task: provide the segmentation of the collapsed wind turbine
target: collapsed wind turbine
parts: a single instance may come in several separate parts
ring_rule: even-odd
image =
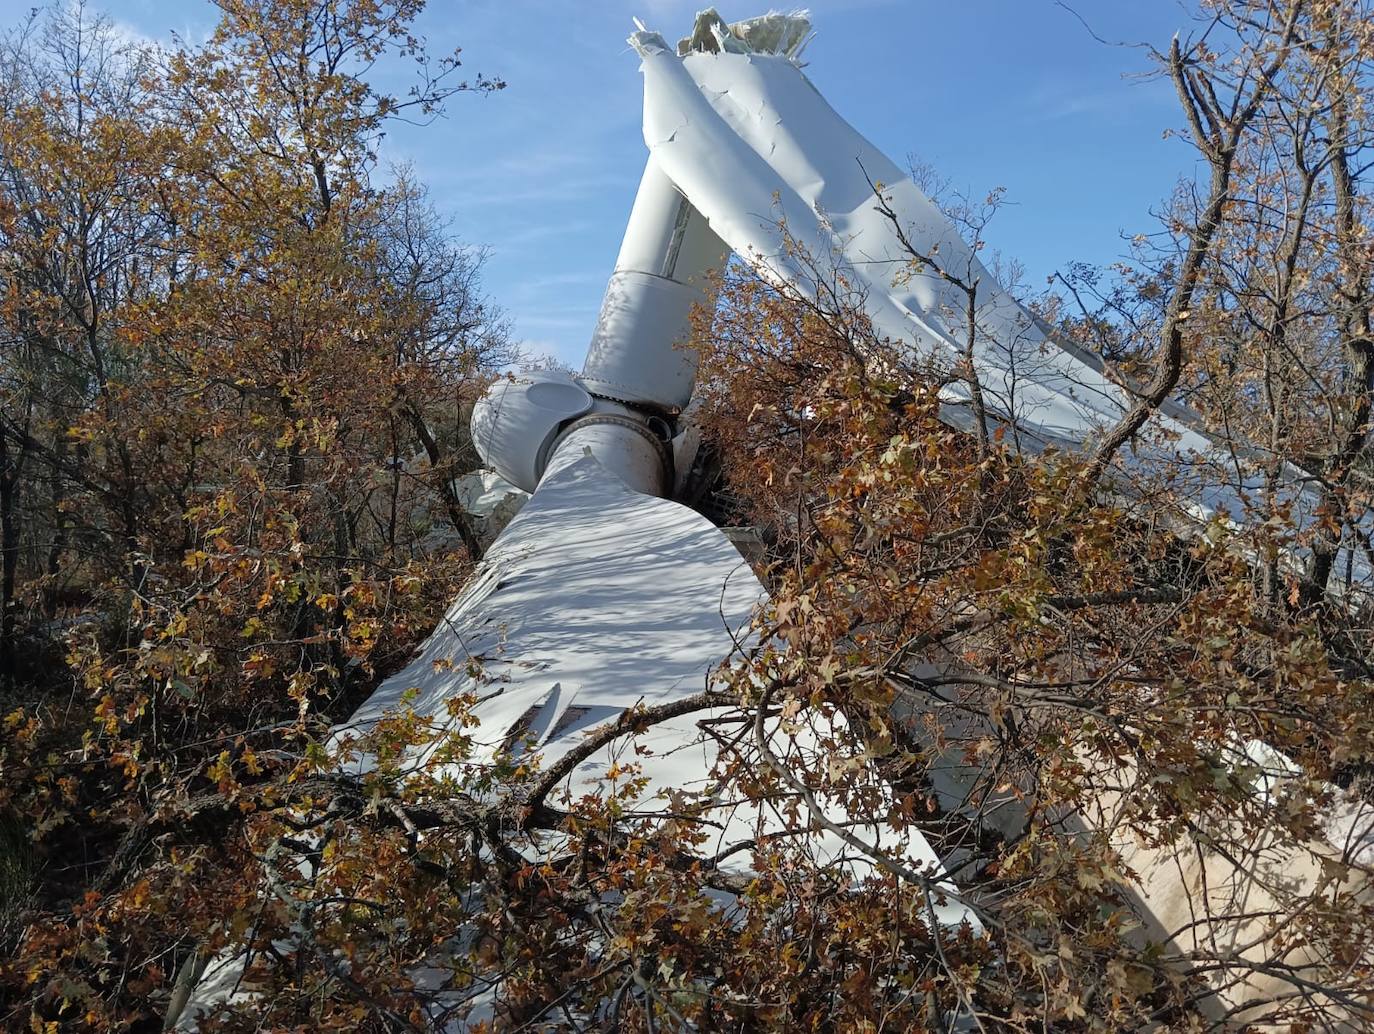
[[[685,348],[693,306],[712,304],[711,277],[735,254],[801,291],[812,282],[797,253],[841,267],[860,292],[877,334],[931,358],[958,361],[964,350],[964,296],[932,269],[894,280],[894,270],[909,270],[912,248],[980,283],[974,365],[991,413],[1034,444],[1081,447],[1121,418],[1132,402],[1091,357],[1058,342],[992,278],[950,223],[904,174],[832,109],[802,73],[799,58],[811,35],[807,16],[774,14],[727,26],[712,10],[698,17],[693,34],[676,48],[642,26],[630,38],[645,77],[644,137],[650,153],[582,372],[531,371],[498,380],[472,413],[472,435],[485,464],[532,497],[496,540],[439,626],[408,667],[385,681],[338,734],[357,734],[399,709],[442,718],[449,700],[477,695],[474,764],[494,757],[516,740],[527,740],[552,770],[593,730],[635,709],[681,702],[709,687],[713,671],[736,652],[765,590],[722,532],[671,497],[692,460],[692,438],[678,422],[693,392],[696,356]],[[608,768],[637,741],[649,808],[660,791],[698,791],[725,837],[745,839],[778,827],[780,818],[728,788],[707,784],[720,748],[700,721],[740,710],[722,705],[684,713],[637,736],[631,729],[560,774],[571,798],[598,789]],[[832,820],[912,866],[947,893],[930,907],[935,925],[977,924],[928,843],[915,830],[896,832],[836,810]],[[1202,468],[1220,457],[1177,407],[1160,417],[1161,441],[1142,442],[1132,462],[1164,464],[1182,457]],[[200,981],[185,1019],[237,994],[245,960],[238,956],[213,961]],[[1244,519],[1245,487],[1203,487],[1189,500],[1194,517]],[[774,755],[800,762],[817,754],[824,729],[785,731],[773,720],[766,731]],[[815,833],[817,860],[849,867],[860,880],[871,870],[835,832]],[[946,389],[945,414],[958,427],[972,422],[967,389],[955,382]],[[474,1018],[490,1007],[493,986],[469,994]],[[875,207],[875,183],[896,220]],[[747,873],[744,851],[724,864]],[[1369,572],[1351,555],[1357,583]]]

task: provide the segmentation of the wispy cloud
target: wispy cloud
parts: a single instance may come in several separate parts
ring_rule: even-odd
[[[114,37],[122,43],[132,47],[140,48],[156,46],[159,42],[132,23],[119,19],[110,19],[109,24],[110,30]]]
[[[611,173],[577,178],[544,178],[536,167],[528,176],[507,186],[464,191],[454,207],[460,211],[495,206],[509,206],[516,205],[529,208],[534,218],[539,218],[538,207],[542,205],[580,201],[592,197],[604,197],[614,188],[632,188],[636,178]]]
[[[1170,106],[1172,98],[1168,85],[1160,81],[1122,81],[1113,87],[1088,91],[1080,84],[1064,82],[1042,83],[1027,93],[1016,105],[1025,116],[1038,121],[1085,119],[1099,120],[1105,118],[1117,122],[1136,121],[1146,109],[1164,109]]]
[[[597,223],[587,219],[571,219],[562,221],[537,221],[513,230],[503,238],[502,245],[508,248],[524,249],[536,244],[544,244],[551,240],[582,235],[601,229]]]
[[[603,284],[607,278],[609,272],[584,270],[582,271],[562,273],[536,277],[526,282],[525,289],[530,292],[538,292],[572,285]]]

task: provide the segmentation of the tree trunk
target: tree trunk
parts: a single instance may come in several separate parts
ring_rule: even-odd
[[[1311,606],[1324,599],[1341,545],[1341,530],[1346,516],[1345,486],[1366,445],[1374,399],[1374,333],[1371,329],[1367,261],[1364,251],[1364,238],[1357,211],[1359,196],[1348,143],[1351,130],[1344,96],[1338,92],[1333,101],[1329,125],[1333,148],[1331,174],[1335,212],[1341,310],[1339,314],[1350,399],[1322,479],[1321,511],[1332,515],[1336,529],[1323,528],[1314,536],[1311,559],[1302,589],[1303,605]]]
[[[10,437],[0,425],[0,688],[12,688],[15,676],[15,636],[16,630],[15,595],[19,548],[16,532],[15,511],[17,504],[17,487],[21,456],[10,456]]]

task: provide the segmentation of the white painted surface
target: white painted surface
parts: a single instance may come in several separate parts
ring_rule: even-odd
[[[668,414],[683,410],[691,397],[697,363],[696,351],[682,347],[690,338],[693,307],[714,305],[714,283],[710,274],[723,270],[729,251],[651,158],[647,163],[592,337],[581,378],[593,392],[611,398],[645,405]]]
[[[706,690],[713,671],[737,652],[765,590],[721,531],[686,506],[632,491],[588,456],[552,470],[490,551],[465,590],[409,666],[383,683],[345,728],[361,731],[388,711],[409,707],[419,714],[444,717],[447,701],[469,692],[478,696],[475,763],[490,761],[524,717],[545,766],[557,761],[588,731],[640,704],[649,708]],[[639,810],[666,809],[665,793],[675,790],[715,795],[707,817],[721,826],[719,847],[788,827],[781,816],[712,781],[718,743],[697,723],[733,715],[750,721],[750,708],[721,707],[663,722],[637,737],[623,736],[578,765],[565,785],[573,799],[604,787],[603,778],[614,761],[638,763],[649,783]],[[888,848],[929,874],[941,870],[934,852],[917,832],[900,835],[833,807],[826,814],[835,822],[861,821],[854,833]],[[772,720],[767,726],[773,753],[811,771],[826,772],[819,741],[835,730],[818,717],[818,725],[784,733]],[[808,839],[817,861],[847,866],[857,879],[873,870],[830,833],[817,833]],[[938,906],[939,920],[955,925],[968,915],[962,904]],[[730,871],[747,872],[751,854],[744,850],[730,860]],[[469,661],[480,664],[481,679],[469,675]]]
[[[537,485],[550,449],[559,429],[569,421],[593,409],[593,398],[571,374],[556,370],[533,370],[498,378],[473,408],[470,431],[476,448],[486,464],[506,481],[526,492],[532,492]]]

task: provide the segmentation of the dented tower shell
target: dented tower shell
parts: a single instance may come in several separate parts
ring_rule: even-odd
[[[678,413],[691,398],[697,363],[697,353],[689,347],[692,308],[714,303],[713,274],[724,268],[730,250],[711,229],[706,220],[677,189],[652,158],[644,171],[615,268],[607,289],[582,373],[582,382],[596,394],[668,414]]]

